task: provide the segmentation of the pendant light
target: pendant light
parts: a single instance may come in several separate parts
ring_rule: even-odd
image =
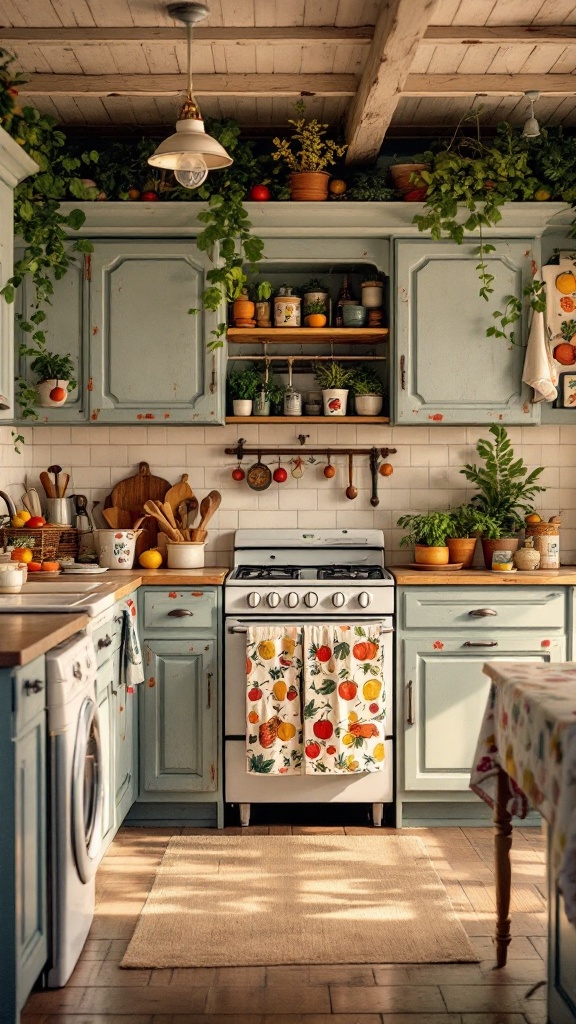
[[[192,91],[191,50],[192,36],[192,26],[206,17],[208,13],[208,6],[200,1],[167,4],[168,14],[186,24],[187,50],[187,94],[176,124],[176,132],[162,142],[148,160],[149,164],[156,167],[173,170],[177,181],[184,187],[191,189],[199,187],[206,178],[209,171],[229,166],[233,161],[224,148],[212,137],[206,133],[201,113]]]
[[[541,94],[537,91],[527,91],[524,95],[530,100],[530,115],[525,122],[523,128],[522,135],[527,138],[533,138],[538,137],[541,133],[538,121],[534,115],[534,104],[539,98]]]

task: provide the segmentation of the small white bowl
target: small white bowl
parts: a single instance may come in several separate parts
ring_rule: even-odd
[[[0,593],[19,593],[27,578],[27,564],[15,561],[8,563],[0,563]]]
[[[200,567],[204,567],[204,554],[205,542],[172,542],[168,539],[167,544],[167,568],[183,569]]]

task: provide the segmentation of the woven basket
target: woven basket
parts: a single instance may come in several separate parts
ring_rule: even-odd
[[[33,557],[35,561],[51,560],[55,558],[62,530],[49,527],[34,529],[3,527],[2,532],[2,544],[9,549],[20,546],[32,547]]]
[[[78,529],[71,527],[62,530],[60,536],[57,551],[57,559],[64,558],[76,561],[78,556],[79,546]]]

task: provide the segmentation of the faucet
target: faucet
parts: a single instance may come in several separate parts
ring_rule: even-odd
[[[0,490],[0,497],[4,499],[11,521],[16,514],[16,508],[15,504],[8,494]]]

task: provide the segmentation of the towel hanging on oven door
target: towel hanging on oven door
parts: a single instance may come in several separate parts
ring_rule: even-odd
[[[303,629],[276,625],[252,626],[247,631],[246,663],[247,772],[273,775],[301,774],[303,762],[307,774],[350,774],[382,770],[385,751],[385,683],[383,672],[382,626],[377,623],[368,627],[331,624],[306,625]]]

